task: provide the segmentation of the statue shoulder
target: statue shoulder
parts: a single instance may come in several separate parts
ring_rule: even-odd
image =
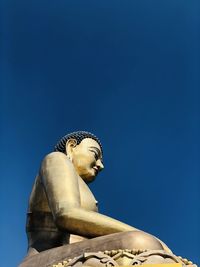
[[[48,154],[44,157],[44,160],[47,159],[62,158],[66,158],[67,160],[67,155],[61,152],[55,151],[57,152],[52,152]]]
[[[67,155],[61,152],[52,152],[48,154],[47,154],[42,161],[41,166],[41,168],[56,164],[57,165],[61,164],[65,164],[65,165],[70,167],[72,166],[72,162],[68,159]]]

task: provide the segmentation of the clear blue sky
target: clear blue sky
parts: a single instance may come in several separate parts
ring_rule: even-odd
[[[41,0],[27,1],[1,0],[1,19],[1,78],[0,82],[1,90],[0,108],[1,112],[1,153],[0,206],[1,210],[0,231],[1,240],[0,245],[1,262],[4,267],[16,267],[26,253],[25,217],[28,199],[36,173],[44,155],[52,151],[53,147],[60,137],[72,131],[79,130],[91,131],[101,139],[104,149],[105,169],[91,187],[99,202],[101,212],[119,219],[129,224],[153,234],[165,241],[175,254],[185,257],[199,264],[200,248],[200,197],[200,140],[199,78],[200,64],[199,50],[200,44],[200,0],[185,1],[181,0],[154,1],[145,0],[113,1]]]

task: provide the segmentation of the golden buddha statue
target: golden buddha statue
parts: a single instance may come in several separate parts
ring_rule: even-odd
[[[89,132],[79,131],[67,135],[62,138],[55,147],[55,151],[47,155],[42,162],[31,193],[27,216],[26,230],[28,238],[28,254],[19,266],[22,267],[86,267],[127,266],[149,264],[167,264],[166,267],[198,267],[191,262],[173,254],[169,248],[161,241],[157,238],[140,230],[98,212],[97,202],[87,184],[93,181],[100,171],[104,168],[102,156],[102,147],[98,138]]]
[[[55,147],[55,151],[47,155],[42,162],[40,169],[35,181],[30,198],[27,216],[27,223],[26,228],[28,239],[28,256],[34,255],[43,251],[67,244],[79,242],[88,239],[91,245],[94,239],[98,244],[98,249],[101,250],[101,239],[94,237],[106,236],[102,242],[109,241],[109,235],[114,233],[127,232],[126,234],[121,234],[115,235],[120,245],[125,246],[125,243],[129,243],[129,247],[140,249],[163,250],[170,252],[169,248],[161,241],[155,237],[126,224],[98,212],[97,202],[87,184],[95,180],[95,178],[103,168],[102,149],[101,143],[97,137],[90,133],[82,131],[78,131],[67,135],[62,138]]]

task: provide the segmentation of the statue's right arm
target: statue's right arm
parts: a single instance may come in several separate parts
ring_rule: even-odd
[[[68,159],[65,154],[58,152],[53,152],[45,157],[41,165],[40,174],[45,191],[48,201],[49,206],[54,218],[55,223],[59,229],[71,233],[81,235],[87,237],[95,237],[118,232],[126,231],[139,230],[126,224],[109,217],[96,212],[87,210],[82,208],[80,202],[80,195],[78,183],[78,177],[76,172],[72,164]]]

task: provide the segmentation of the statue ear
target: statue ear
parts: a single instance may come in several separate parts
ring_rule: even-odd
[[[71,158],[72,160],[72,156],[74,148],[77,146],[77,140],[75,139],[69,139],[66,144],[66,148],[64,149],[66,149],[66,153],[70,160]]]

